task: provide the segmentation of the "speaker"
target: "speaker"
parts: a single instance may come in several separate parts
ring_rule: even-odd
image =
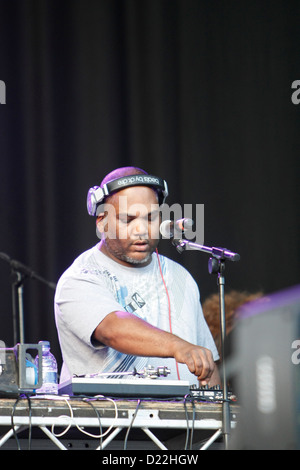
[[[273,450],[291,450],[300,448],[300,285],[291,288],[260,299],[246,305],[239,310],[237,323],[232,336],[233,360],[236,365],[237,373],[234,379],[235,390],[240,408],[236,429],[233,430],[230,442],[230,449]]]

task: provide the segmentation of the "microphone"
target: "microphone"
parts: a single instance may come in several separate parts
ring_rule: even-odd
[[[175,234],[178,236],[182,234],[184,232],[191,229],[193,225],[194,221],[191,219],[187,218],[183,218],[173,222],[175,221],[167,220],[163,221],[160,226],[160,232],[163,237],[168,239],[173,238]]]

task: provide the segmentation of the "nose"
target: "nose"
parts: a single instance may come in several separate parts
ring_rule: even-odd
[[[139,219],[136,219],[134,227],[134,235],[136,235],[140,237],[148,238],[148,222],[145,220],[141,218],[137,218]]]

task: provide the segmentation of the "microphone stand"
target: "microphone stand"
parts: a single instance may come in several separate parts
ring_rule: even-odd
[[[23,297],[24,291],[23,287],[25,278],[29,278],[37,280],[43,283],[49,287],[55,290],[56,286],[55,284],[46,280],[42,277],[37,274],[30,268],[26,266],[18,261],[11,259],[7,254],[0,252],[0,259],[2,259],[10,264],[12,276],[12,300],[13,318],[14,340],[14,344],[18,344],[17,325],[17,316],[19,316],[19,341],[21,344],[25,342],[24,337],[24,302]],[[18,302],[15,301],[17,296]],[[19,312],[19,315],[16,314]]]
[[[217,274],[218,276],[219,297],[220,311],[221,341],[222,363],[223,396],[222,411],[222,421],[223,427],[222,431],[224,438],[225,449],[228,449],[228,444],[230,432],[230,411],[228,395],[228,389],[225,359],[226,318],[225,313],[225,264],[226,260],[237,261],[240,259],[240,255],[232,252],[224,248],[209,247],[191,242],[185,239],[173,239],[172,242],[179,254],[188,249],[202,251],[210,254],[213,256],[209,259],[208,266],[209,274]]]

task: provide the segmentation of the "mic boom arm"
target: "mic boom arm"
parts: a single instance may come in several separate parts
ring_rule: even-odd
[[[192,242],[185,239],[173,239],[172,243],[176,248],[179,253],[181,253],[187,249],[192,250],[196,250],[205,252],[210,254],[214,257],[218,259],[227,259],[233,261],[239,261],[241,256],[237,253],[232,252],[226,248],[209,247]]]

